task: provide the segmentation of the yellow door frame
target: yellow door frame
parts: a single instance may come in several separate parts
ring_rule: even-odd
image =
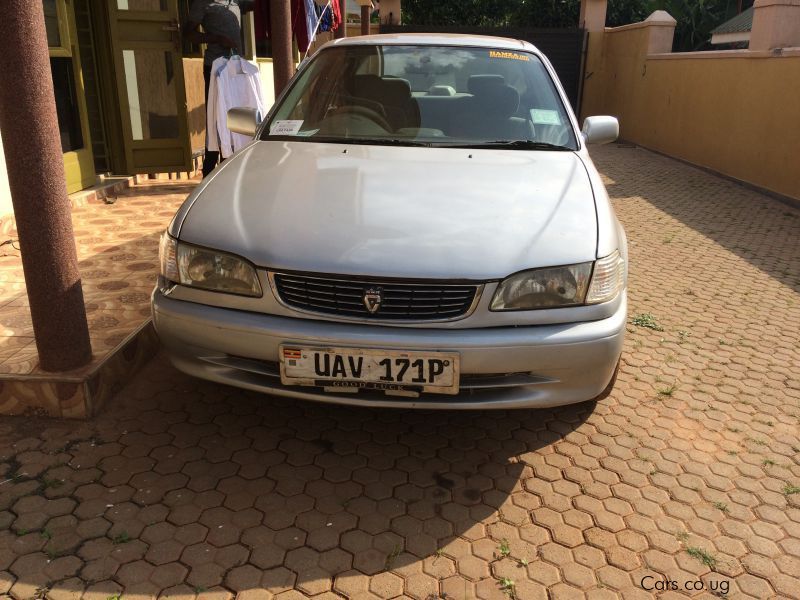
[[[95,184],[96,178],[88,120],[88,113],[85,102],[84,85],[79,52],[77,44],[77,30],[75,21],[74,10],[71,0],[55,0],[60,41],[60,46],[49,47],[50,57],[58,57],[71,58],[74,76],[75,89],[83,143],[83,148],[63,153],[63,157],[67,192],[72,193],[91,186]]]

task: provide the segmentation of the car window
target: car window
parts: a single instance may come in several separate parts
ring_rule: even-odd
[[[280,136],[348,142],[419,143],[444,145],[503,142],[536,142],[574,149],[577,145],[568,114],[544,65],[535,54],[490,48],[387,45],[352,45],[325,49],[309,62],[276,110],[263,135],[264,139]]]

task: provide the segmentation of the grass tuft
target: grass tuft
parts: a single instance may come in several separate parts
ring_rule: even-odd
[[[649,313],[641,313],[634,316],[632,320],[632,324],[638,327],[642,327],[656,331],[664,331],[663,327],[660,326],[653,315]]]
[[[716,558],[703,549],[695,547],[690,547],[685,550],[691,556],[699,560],[709,568],[713,570],[716,566],[717,562]]]

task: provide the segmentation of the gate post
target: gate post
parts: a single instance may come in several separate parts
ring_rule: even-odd
[[[607,8],[607,0],[581,0],[579,22],[579,28],[584,29],[589,32],[599,31],[603,31],[605,27]]]

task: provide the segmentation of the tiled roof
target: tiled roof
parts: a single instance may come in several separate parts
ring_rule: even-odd
[[[753,15],[754,11],[753,7],[752,7],[745,10],[731,19],[725,22],[711,31],[712,34],[724,34],[731,33],[750,32],[752,28]]]

